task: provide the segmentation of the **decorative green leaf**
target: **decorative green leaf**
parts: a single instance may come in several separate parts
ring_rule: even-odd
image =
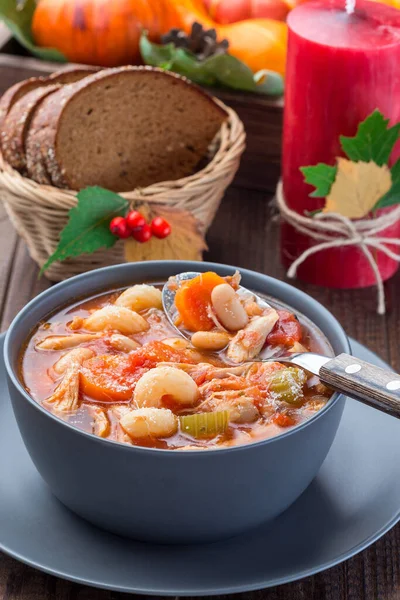
[[[200,62],[195,55],[186,49],[178,48],[172,43],[162,45],[151,43],[144,32],[140,41],[140,49],[143,60],[146,64],[163,68],[167,65],[168,69],[180,74],[201,85],[216,86],[223,86],[234,89],[257,93],[272,95],[283,95],[283,78],[277,73],[265,70],[254,75],[250,69],[242,62],[233,56],[227,53],[216,54]]]
[[[173,43],[169,43],[163,45],[151,43],[147,36],[147,32],[144,31],[141,36],[139,44],[142,57],[147,65],[153,66],[157,67],[171,62],[174,52],[175,47]]]
[[[358,127],[356,136],[352,137],[341,136],[340,141],[343,149],[351,162],[356,163],[374,163],[380,167],[387,165],[394,146],[400,137],[400,123],[389,128],[389,119],[385,119],[381,111],[375,110]],[[337,166],[332,166],[321,163],[320,164],[301,168],[306,183],[313,185],[317,189],[309,196],[318,197],[328,197],[337,175]],[[400,203],[400,158],[391,169],[392,186],[389,191],[380,198],[373,208],[373,211]]]
[[[317,188],[309,195],[312,197],[320,197],[324,198],[328,195],[335,180],[337,172],[337,166],[332,166],[322,163],[320,163],[314,166],[309,166],[300,168],[301,172],[303,173],[305,182]]]
[[[123,216],[126,212],[129,205],[128,201],[115,193],[100,187],[95,186],[83,189],[77,194],[78,204],[69,211],[69,221],[60,234],[60,241],[56,250],[49,258],[40,271],[40,276],[54,261],[62,261],[70,257],[75,257],[85,253],[89,254],[102,247],[109,248],[116,244],[117,238],[109,231],[109,222],[116,216]]]
[[[392,185],[391,189],[383,196],[375,206],[374,210],[394,205],[400,203],[400,158],[391,169]]]
[[[35,0],[24,0],[23,2],[15,0],[0,0],[0,18],[10,30],[19,43],[25,47],[28,51],[42,59],[51,61],[64,62],[67,60],[63,54],[56,49],[48,48],[43,48],[36,46],[32,37],[31,28],[32,19],[36,4]]]
[[[389,119],[385,119],[383,115],[380,111],[376,110],[371,114],[358,126],[356,137],[350,137],[341,136],[340,141],[343,149],[350,160],[367,162],[372,161],[381,166],[388,163],[391,153],[396,142],[400,136],[400,122],[392,127],[388,127]]]

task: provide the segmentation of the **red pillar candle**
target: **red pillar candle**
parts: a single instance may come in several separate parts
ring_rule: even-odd
[[[308,197],[314,188],[304,183],[299,167],[323,163],[334,164],[337,156],[341,155],[339,135],[354,136],[359,123],[377,108],[393,123],[400,121],[400,11],[388,6],[364,0],[358,0],[354,14],[347,14],[344,7],[345,0],[315,0],[298,6],[290,13],[288,19],[289,33],[283,140],[283,189],[288,206],[300,214],[320,208],[324,205],[324,199]],[[321,251],[308,258],[298,269],[297,277],[309,282],[336,288],[364,287],[376,283],[376,279],[362,251],[353,246]],[[281,248],[284,264],[288,267],[303,251],[315,244],[310,238],[296,231],[285,222],[282,226]],[[397,262],[378,251],[375,256],[383,279],[389,278],[398,268]],[[400,237],[400,221],[380,233],[381,237]],[[400,155],[400,147],[396,147],[394,154]]]

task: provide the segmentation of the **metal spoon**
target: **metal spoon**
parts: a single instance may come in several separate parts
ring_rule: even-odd
[[[319,377],[321,381],[333,389],[355,399],[400,419],[400,375],[388,369],[381,368],[344,353],[332,358],[310,352],[300,353],[288,353],[284,348],[277,346],[267,357],[263,351],[259,356],[259,360],[263,362],[277,361],[298,366]],[[178,315],[175,305],[175,299],[176,289],[170,289],[168,282],[163,286],[162,296],[163,306],[167,317],[170,323],[180,335],[190,340],[192,334],[179,328],[174,324]],[[272,308],[264,299],[240,285],[237,293],[242,296],[247,295],[253,297],[261,307]],[[174,278],[179,287],[180,282],[196,277],[201,273],[195,272],[186,272],[178,275]]]

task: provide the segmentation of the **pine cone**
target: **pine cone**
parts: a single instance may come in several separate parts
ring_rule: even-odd
[[[183,30],[176,28],[171,29],[169,32],[161,37],[162,44],[172,43],[177,47],[183,48],[193,53],[200,61],[214,55],[226,53],[229,47],[229,42],[225,39],[218,42],[217,39],[216,29],[205,30],[200,23],[196,22],[192,24],[191,32],[188,36]]]

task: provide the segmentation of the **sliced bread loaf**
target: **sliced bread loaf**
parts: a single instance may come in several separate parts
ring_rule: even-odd
[[[42,170],[29,168],[29,155],[39,152],[45,163],[45,169],[53,185],[78,190],[88,185],[99,185],[115,191],[127,191],[165,180],[175,180],[190,174],[205,155],[209,146],[227,116],[226,112],[208,95],[182,77],[156,69],[145,67],[124,67],[104,70],[73,84],[66,86],[45,98],[34,115],[27,139],[28,168],[31,178],[44,183]]]
[[[27,165],[26,160],[25,145],[28,129],[35,111],[45,97],[59,89],[61,84],[52,84],[38,87],[21,97],[12,107],[9,111],[4,120],[1,132],[1,150],[4,158],[7,163],[22,174],[27,175]]]
[[[56,71],[47,77],[42,77],[32,78],[18,82],[4,92],[0,100],[0,131],[2,128],[4,119],[15,103],[26,94],[44,85],[51,85],[55,83],[68,84],[79,80],[88,75],[99,71],[100,67],[82,65],[78,66],[71,65]]]
[[[4,120],[12,106],[22,97],[33,90],[43,85],[44,78],[31,78],[17,83],[5,91],[0,100],[0,130],[2,130]]]
[[[11,115],[11,110],[13,113],[10,127],[14,127],[14,123],[18,123],[20,126],[14,135],[16,137],[13,149],[1,147],[4,158],[15,168],[24,174],[33,177],[32,172],[36,173],[35,179],[41,183],[50,185],[51,181],[47,174],[44,161],[42,159],[39,146],[35,145],[36,152],[32,152],[32,145],[30,149],[29,162],[27,149],[30,125],[36,110],[45,97],[63,85],[67,85],[79,81],[88,76],[101,70],[99,67],[89,66],[71,66],[53,72],[49,77],[36,79],[37,85],[34,91],[37,95],[36,97],[37,103],[33,106],[35,98],[29,91],[29,98],[24,102],[25,96],[20,97],[13,106],[3,124],[3,133],[0,139],[2,145],[5,134],[8,138],[10,147],[12,136],[12,132],[7,130]],[[24,114],[29,105],[29,115]],[[51,88],[50,92],[46,91],[46,88]],[[20,166],[17,165],[20,159]]]

